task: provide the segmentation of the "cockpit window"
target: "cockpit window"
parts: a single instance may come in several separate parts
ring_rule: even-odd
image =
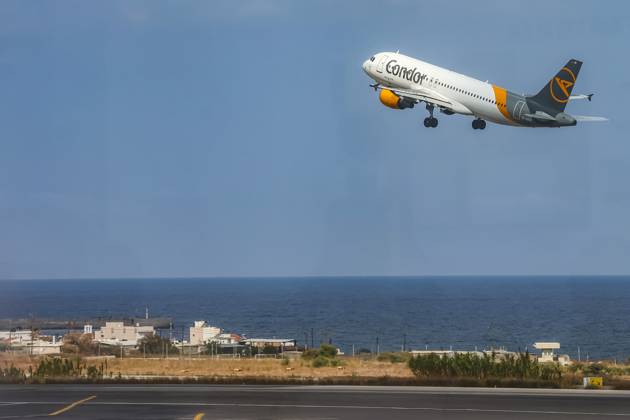
[[[370,59],[371,62],[373,62],[375,58],[373,55]]]

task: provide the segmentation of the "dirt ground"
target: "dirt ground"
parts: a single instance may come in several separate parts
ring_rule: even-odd
[[[317,378],[354,376],[359,377],[380,377],[387,376],[395,378],[412,378],[413,375],[405,363],[394,363],[348,357],[339,357],[341,365],[336,367],[329,366],[316,368],[312,367],[310,361],[300,359],[290,360],[287,364],[279,359],[217,359],[205,358],[182,359],[176,358],[163,359],[155,358],[89,358],[83,360],[89,365],[99,366],[106,362],[106,374],[116,376],[120,374],[126,376],[140,375],[175,376],[181,377],[194,376],[246,377],[285,378]],[[0,354],[0,366],[13,364],[17,367],[27,370],[29,365],[37,365],[38,358],[31,359],[27,356],[11,356],[7,354]]]
[[[404,363],[379,362],[374,360],[367,361],[350,358],[342,358],[342,365],[337,367],[325,367],[313,368],[309,361],[298,359],[284,365],[280,359],[213,359],[209,358],[197,359],[144,359],[140,358],[128,359],[111,359],[107,361],[107,372],[113,372],[115,376],[119,372],[123,375],[158,375],[181,376],[243,376],[250,377],[254,376],[279,378],[280,377],[302,377],[317,378],[343,376],[358,376],[377,377],[381,376],[400,377],[413,377],[412,373]],[[99,365],[99,360],[90,362]]]

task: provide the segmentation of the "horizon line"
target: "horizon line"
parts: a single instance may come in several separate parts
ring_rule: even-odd
[[[237,276],[133,276],[108,277],[53,277],[45,278],[41,277],[25,278],[0,278],[0,281],[89,281],[112,280],[116,281],[125,280],[252,280],[256,279],[265,280],[292,279],[357,279],[361,278],[365,279],[386,278],[412,279],[433,278],[477,278],[481,277],[496,278],[502,277],[515,278],[530,278],[534,277],[545,278],[569,278],[600,277],[625,277],[630,278],[630,274],[429,274],[407,275],[354,275],[285,275]]]

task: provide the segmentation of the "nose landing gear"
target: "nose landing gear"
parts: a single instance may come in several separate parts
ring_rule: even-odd
[[[424,126],[428,128],[436,128],[438,125],[438,119],[433,116],[434,106],[427,103],[426,108],[430,113],[430,117],[425,118],[424,121]]]
[[[485,129],[486,125],[486,122],[483,120],[479,118],[478,118],[472,121],[472,128],[475,129],[481,129],[481,130]]]

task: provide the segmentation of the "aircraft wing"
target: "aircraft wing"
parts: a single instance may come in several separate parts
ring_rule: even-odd
[[[468,115],[472,115],[472,112],[462,104],[444,96],[430,89],[425,88],[419,89],[405,89],[376,85],[375,89],[384,89],[389,90],[399,96],[418,101],[420,101],[437,106],[442,109],[446,109],[461,114]]]
[[[412,99],[419,101],[423,101],[440,107],[451,108],[453,103],[446,98],[434,92],[427,89],[421,90],[414,90],[395,88],[378,85],[377,88],[389,90],[395,93],[396,95]]]

